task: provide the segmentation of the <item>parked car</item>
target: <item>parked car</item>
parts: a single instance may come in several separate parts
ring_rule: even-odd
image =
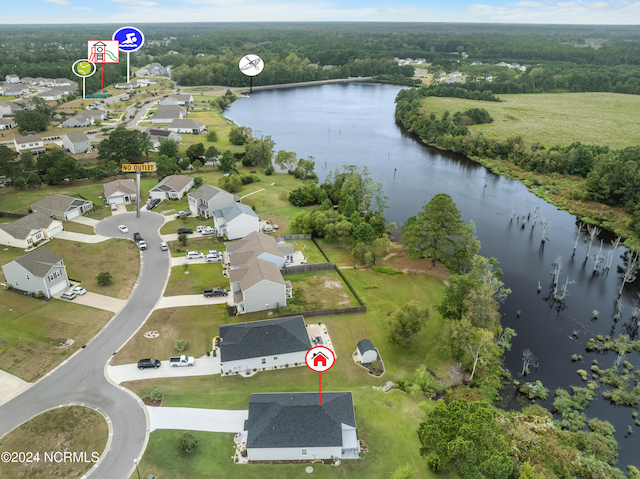
[[[181,216],[181,212],[178,212],[174,214],[174,218],[177,219],[179,219]]]
[[[215,229],[210,227],[209,227],[205,229],[200,233],[203,235],[212,235],[216,233]]]
[[[192,229],[184,228],[179,228],[177,231],[178,234],[192,234],[193,232],[193,230]]]
[[[117,205],[115,203],[111,203],[110,206],[111,210],[113,211],[117,210]]]
[[[128,229],[125,225],[119,225],[118,227],[120,231],[124,233],[128,233],[129,230]]]
[[[147,249],[147,245],[145,241],[144,240],[140,240],[138,243],[138,246],[140,250],[145,250]]]
[[[214,250],[210,250],[206,253],[209,255],[215,254],[218,255],[222,256],[222,253],[218,251]]]
[[[61,295],[61,299],[72,300],[76,298],[76,294],[72,292],[63,292]]]
[[[191,211],[189,210],[184,210],[179,212],[181,216],[191,216]]]
[[[78,286],[75,286],[71,291],[71,292],[76,294],[77,295],[83,295],[86,293],[86,289],[82,287]]]
[[[155,206],[155,204],[154,203],[150,203],[146,205],[146,209],[148,210],[152,210]]]
[[[206,229],[211,227],[207,226],[201,225],[196,227],[196,231],[200,233]]]
[[[160,245],[160,247],[162,251],[166,251],[168,250],[168,246],[167,243],[163,242],[161,242]]]
[[[170,360],[170,364],[172,367],[185,366],[193,366],[195,362],[195,361],[194,357],[189,357],[185,355],[182,355],[178,357],[171,357]]]
[[[140,233],[136,232],[133,234],[133,238],[136,243],[142,240]]]
[[[186,257],[189,259],[196,259],[203,258],[205,255],[203,253],[196,251],[191,251],[187,253]]]
[[[204,290],[204,297],[217,297],[226,296],[228,295],[228,291],[222,288],[213,288],[215,289],[208,290]]]
[[[156,359],[142,359],[138,361],[137,365],[138,369],[155,368],[159,368],[161,365],[161,361]]]
[[[223,258],[219,255],[215,254],[209,254],[205,257],[205,261],[208,262],[220,262],[222,259]]]

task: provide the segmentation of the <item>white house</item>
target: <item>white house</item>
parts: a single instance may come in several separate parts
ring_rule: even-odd
[[[247,205],[232,201],[220,209],[214,210],[213,214],[214,222],[214,227],[218,236],[226,236],[230,240],[243,238],[253,232],[259,232],[259,219],[255,212]]]
[[[79,113],[73,117],[69,118],[61,123],[61,126],[65,128],[82,127],[86,127],[91,125],[95,122],[93,116],[85,115],[86,111],[82,111],[84,112]]]
[[[57,78],[53,80],[53,84],[56,86],[71,86],[76,85],[77,87],[77,82],[71,80],[66,78]]]
[[[3,271],[7,282],[13,288],[30,293],[35,293],[42,292],[45,296],[50,297],[63,290],[69,287],[69,282],[65,266],[62,259],[49,250],[44,245],[30,253],[9,263],[2,266]]]
[[[478,65],[480,65],[484,64],[480,61],[475,61],[470,64],[476,66]]]
[[[174,119],[171,123],[167,128],[168,130],[173,131],[177,133],[196,134],[200,134],[205,130],[206,126],[204,123],[195,120],[189,119]]]
[[[192,94],[175,94],[168,96],[159,103],[162,105],[173,105],[188,106],[194,102]]]
[[[52,89],[47,91],[46,91],[36,94],[35,97],[40,98],[46,101],[54,101],[62,98],[64,95],[63,91],[56,89]]]
[[[154,129],[148,128],[146,131],[150,138],[154,149],[158,149],[163,139],[171,139],[179,142],[183,139],[178,133],[164,129]]]
[[[35,212],[11,222],[5,223],[0,223],[0,244],[25,249],[31,247],[32,244],[49,238],[62,231],[62,222],[51,218],[46,214],[39,212]]]
[[[463,76],[462,75],[462,73],[457,71],[455,72],[450,73],[449,77],[451,78],[455,78]]]
[[[24,150],[29,149],[32,153],[36,154],[45,152],[45,148],[44,143],[41,137],[37,133],[32,135],[22,136],[14,138],[14,145],[18,153]]]
[[[293,246],[289,243],[277,242],[275,238],[260,232],[252,232],[242,239],[234,242],[226,243],[227,254],[228,258],[227,262],[232,270],[240,267],[245,264],[248,260],[254,258],[268,261],[277,265],[279,269],[284,268],[289,263],[293,262],[294,251]]]
[[[34,78],[30,77],[25,77],[21,79],[20,78],[20,82],[26,85],[35,85]]]
[[[119,89],[130,89],[137,88],[141,86],[138,82],[132,82],[130,83],[118,83],[114,85],[114,88]]]
[[[137,198],[137,189],[133,179],[120,179],[104,184],[104,193],[103,197],[106,199],[106,203],[125,204],[129,203]]]
[[[153,199],[158,199],[162,200],[171,198],[180,199],[194,186],[194,179],[190,177],[182,175],[172,175],[166,177],[149,191],[150,197]]]
[[[367,364],[377,359],[378,354],[370,340],[364,339],[357,343],[357,348],[356,352],[360,359],[360,362]]]
[[[202,215],[206,218],[212,217],[214,211],[223,207],[236,200],[234,195],[220,188],[206,184],[203,184],[201,187],[187,195],[190,210],[194,216]]]
[[[155,113],[152,114],[151,120],[152,124],[155,123],[170,123],[174,120],[178,119],[182,119],[187,113],[186,109],[180,106],[174,105],[160,105]]]
[[[17,85],[12,85],[5,87],[2,93],[5,96],[18,96],[23,95],[29,93],[29,89],[27,86],[19,84],[15,84]]]
[[[220,353],[221,369],[224,374],[231,374],[263,368],[280,367],[286,365],[304,364],[307,351],[313,347],[304,320],[302,316],[289,317],[225,325],[220,325]]]
[[[85,133],[81,131],[64,134],[62,142],[64,148],[69,150],[73,154],[88,152],[92,149],[89,139]]]
[[[246,448],[249,461],[298,460],[331,459],[358,459],[360,450],[356,429],[355,411],[352,393],[348,392],[323,392],[320,403],[319,393],[314,392],[298,393],[253,393],[250,400],[248,418],[243,426],[247,437]]]
[[[0,102],[0,117],[2,117],[10,115],[13,113],[10,102]]]
[[[18,125],[17,124],[13,118],[1,118],[0,116],[0,130],[10,129],[14,128]]]
[[[145,74],[147,76],[168,76],[168,72],[167,68],[163,67],[160,63],[154,62],[148,66],[143,69],[144,71],[139,73]]]
[[[92,201],[56,194],[50,196],[31,205],[33,212],[41,212],[60,220],[66,221],[84,214],[94,207]]]
[[[6,75],[5,79],[7,83],[15,84],[19,83],[20,80],[18,76],[14,74],[8,74],[10,75]]]

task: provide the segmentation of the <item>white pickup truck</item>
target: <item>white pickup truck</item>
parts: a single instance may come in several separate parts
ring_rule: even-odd
[[[194,357],[189,357],[185,355],[182,355],[178,357],[171,357],[170,360],[170,364],[172,367],[185,366],[193,366],[195,362],[195,361]]]

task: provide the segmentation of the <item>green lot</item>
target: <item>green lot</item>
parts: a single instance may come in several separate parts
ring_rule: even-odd
[[[320,263],[326,263],[327,261],[313,241],[309,239],[310,240],[290,240],[286,243],[291,243],[296,251],[301,251],[307,259],[309,264]]]
[[[637,114],[640,109],[640,96],[610,93],[554,93],[550,94],[532,94],[500,95],[501,103],[448,98],[428,97],[421,101],[426,112],[433,112],[440,116],[447,109],[451,114],[471,108],[485,108],[495,120],[490,124],[472,126],[471,130],[482,131],[488,138],[506,138],[520,136],[536,141],[548,147],[559,145],[565,146],[577,141],[584,143],[605,145],[615,148],[624,148],[638,144],[638,130],[640,126],[640,118]]]
[[[103,195],[103,183],[94,183],[85,185],[72,187],[53,187],[44,185],[33,189],[25,190],[18,190],[12,187],[0,189],[0,203],[3,211],[14,213],[28,214],[28,209],[35,203],[54,194],[73,196],[80,195],[93,202],[94,206],[99,207],[104,204],[102,199],[98,197]]]
[[[352,253],[352,249],[350,244],[348,244],[344,247],[329,242],[322,238],[316,240],[322,250],[331,262],[339,266],[355,266],[357,262]],[[327,248],[328,246],[332,247]]]
[[[172,267],[171,274],[164,296],[170,296],[196,294],[202,294],[205,289],[211,289],[215,287],[221,287],[228,289],[229,284],[227,279],[222,275],[222,265],[219,263],[190,264]],[[188,265],[187,269],[184,268]]]
[[[74,221],[67,221],[63,223],[63,229],[66,231],[80,233],[90,235],[94,235],[96,234],[93,227],[88,225],[72,222]]]
[[[287,274],[284,279],[292,282],[293,290],[293,297],[287,300],[287,306],[282,311],[287,313],[327,309],[339,309],[355,307],[360,305],[336,271],[314,271],[303,273]]]
[[[186,256],[186,252],[184,250],[201,252],[205,254],[210,250],[214,250],[222,252],[226,250],[224,243],[217,240],[218,239],[214,235],[206,236],[187,235],[189,239],[188,239],[186,247],[176,240],[177,241],[170,241],[169,246],[172,256],[175,257]],[[179,249],[184,251],[179,252],[177,250]]]
[[[53,299],[47,302],[8,291],[0,290],[0,368],[27,381],[35,381],[66,359],[96,334],[107,322],[112,317],[113,313],[61,300]],[[74,339],[74,345],[60,350],[59,345],[68,339]]]

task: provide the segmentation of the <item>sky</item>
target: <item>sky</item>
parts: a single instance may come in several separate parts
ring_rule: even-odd
[[[2,14],[0,24],[58,24],[81,23],[116,23],[129,24],[173,22],[340,21],[511,23],[584,24],[640,24],[640,0],[540,0],[505,1],[501,0],[450,0],[446,2],[433,0],[334,0],[163,0],[28,0],[16,1],[2,0]]]

